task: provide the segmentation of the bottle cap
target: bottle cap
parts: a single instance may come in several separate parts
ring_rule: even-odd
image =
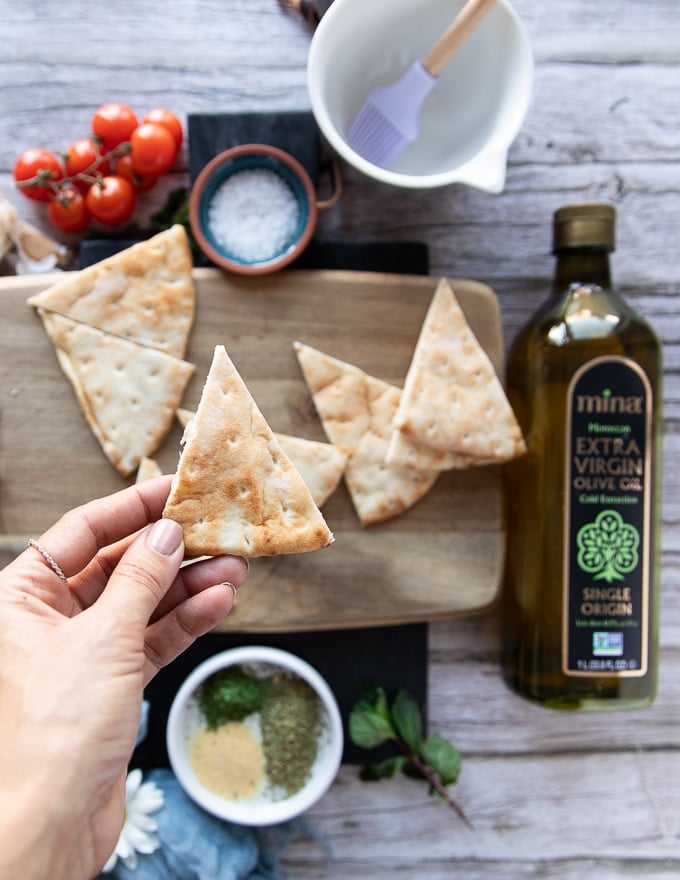
[[[602,247],[609,251],[613,251],[615,247],[615,230],[616,210],[611,204],[596,202],[585,202],[564,206],[555,212],[553,222],[553,253],[563,249],[588,246],[595,247]]]

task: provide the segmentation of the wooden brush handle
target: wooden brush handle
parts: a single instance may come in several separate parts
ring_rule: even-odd
[[[439,39],[422,61],[422,65],[431,75],[436,77],[441,71],[453,54],[491,8],[495,0],[468,0],[450,26]]]

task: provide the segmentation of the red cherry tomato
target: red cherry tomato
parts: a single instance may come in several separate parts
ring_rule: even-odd
[[[133,186],[136,192],[145,192],[152,188],[156,183],[158,178],[154,176],[144,176],[137,173],[133,167],[131,154],[126,154],[116,158],[115,170],[115,174],[128,180]]]
[[[133,110],[128,105],[112,102],[101,106],[94,114],[91,125],[93,133],[100,139],[105,150],[111,150],[120,144],[129,140],[133,131],[138,125],[138,120]]]
[[[175,140],[167,128],[157,123],[144,123],[133,131],[130,138],[132,162],[133,168],[141,175],[159,176],[169,171],[173,164],[177,153],[177,148]]]
[[[54,153],[42,148],[30,148],[22,153],[16,160],[13,170],[13,176],[16,183],[35,180],[35,184],[18,187],[21,193],[28,198],[39,201],[48,201],[53,197],[55,190],[49,186],[40,185],[40,182],[52,182],[56,183],[63,179],[64,171],[61,162]]]
[[[75,233],[83,231],[87,227],[90,217],[90,213],[87,207],[85,197],[80,189],[70,182],[61,187],[58,193],[48,205],[47,214],[49,220],[54,227],[66,233]]]
[[[93,184],[86,195],[86,206],[94,218],[107,225],[120,225],[129,219],[134,210],[136,201],[134,188],[129,181],[116,175],[110,175],[103,178],[101,182]]]
[[[143,123],[157,123],[168,129],[172,135],[175,141],[178,150],[183,140],[183,130],[181,122],[177,115],[168,109],[162,108],[155,108],[147,113],[144,117]]]
[[[110,174],[110,163],[103,159],[99,144],[92,139],[79,139],[70,145],[65,156],[65,169],[68,176],[73,177],[86,172],[88,176],[105,175]],[[74,182],[85,194],[93,181],[78,180]]]

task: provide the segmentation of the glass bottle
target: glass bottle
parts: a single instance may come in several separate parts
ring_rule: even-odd
[[[649,706],[656,693],[659,589],[662,357],[660,342],[651,327],[610,286],[609,253],[614,249],[615,209],[606,203],[584,203],[565,206],[554,214],[553,236],[556,267],[553,291],[518,336],[508,355],[507,391],[529,446],[527,455],[510,463],[505,471],[507,545],[503,597],[504,670],[507,681],[519,694],[544,706],[563,709],[625,709]]]

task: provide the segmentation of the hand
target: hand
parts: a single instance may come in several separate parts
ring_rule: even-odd
[[[239,557],[216,557],[179,568],[184,556],[181,527],[160,518],[170,487],[170,476],[147,481],[69,512],[38,539],[69,579],[65,584],[37,549],[30,547],[0,573],[0,869],[0,878],[85,880],[96,874],[114,849],[123,822],[125,777],[138,726],[144,687],[158,671],[232,610],[235,589],[246,580],[247,562]]]

